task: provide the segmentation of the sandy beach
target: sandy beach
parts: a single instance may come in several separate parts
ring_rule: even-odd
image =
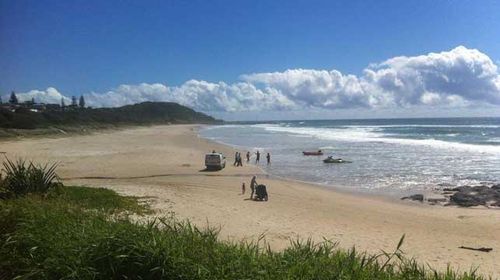
[[[166,215],[172,212],[180,219],[187,219],[202,227],[209,225],[221,228],[221,238],[234,241],[245,240],[255,240],[264,233],[266,241],[277,251],[288,246],[290,238],[311,238],[316,241],[327,239],[338,242],[340,247],[349,248],[355,245],[357,250],[378,253],[382,250],[392,251],[402,235],[406,234],[403,250],[407,256],[416,258],[420,263],[444,270],[449,263],[454,269],[467,270],[477,267],[480,273],[500,279],[500,211],[482,208],[470,209],[426,205],[415,202],[401,202],[382,197],[346,193],[310,184],[273,178],[265,174],[257,166],[245,164],[241,167],[232,167],[234,149],[198,137],[196,124],[134,128],[124,130],[99,132],[91,135],[77,135],[61,138],[42,138],[4,141],[0,143],[0,151],[12,159],[20,157],[40,162],[59,162],[58,173],[66,185],[82,185],[112,188],[121,194],[148,197],[156,215]],[[228,166],[221,172],[204,172],[204,154],[213,150],[220,151],[228,155]],[[256,202],[248,200],[250,179],[253,174],[257,174],[257,181],[268,186],[269,202]],[[488,253],[459,249],[460,246],[479,247],[490,247],[494,250]],[[248,193],[241,195],[241,185],[245,181]]]

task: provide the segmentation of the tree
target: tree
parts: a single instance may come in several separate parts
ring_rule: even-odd
[[[61,98],[61,106],[63,109],[66,105],[65,104],[64,98]]]
[[[35,105],[35,98],[33,96],[31,101],[33,105],[34,103]]]
[[[10,96],[9,103],[14,104],[18,104],[18,100],[16,95],[14,91],[12,91]]]
[[[77,104],[77,100],[76,96],[72,96],[72,99],[71,106],[75,106],[76,108]]]
[[[81,95],[79,100],[79,104],[80,108],[85,108],[85,102],[84,97],[85,96]]]

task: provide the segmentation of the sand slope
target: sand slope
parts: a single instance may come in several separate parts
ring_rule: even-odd
[[[158,126],[106,132],[90,135],[53,139],[31,139],[1,142],[0,151],[12,158],[20,156],[42,162],[51,161],[60,161],[58,172],[66,184],[77,184],[109,187],[123,194],[152,197],[153,206],[159,215],[166,214],[173,211],[179,218],[187,218],[200,226],[220,226],[222,238],[233,240],[253,240],[264,233],[268,242],[277,250],[289,245],[289,238],[311,238],[320,242],[323,237],[340,242],[340,246],[346,248],[356,245],[357,249],[375,253],[381,249],[393,250],[402,234],[407,234],[403,249],[408,255],[437,268],[445,268],[449,262],[454,268],[465,270],[477,265],[481,273],[500,278],[500,211],[484,209],[462,209],[423,205],[412,202],[391,201],[384,198],[347,194],[302,183],[269,178],[253,165],[236,168],[232,166],[234,150],[197,137],[196,126]],[[266,184],[270,195],[270,202],[255,202],[246,200],[248,193],[244,196],[240,195],[241,182],[246,182],[248,191],[251,174],[257,174],[258,182]],[[220,172],[203,172],[203,154],[212,150],[222,151],[228,155],[228,167]],[[458,249],[461,245],[473,247],[493,247],[493,252],[485,253]]]

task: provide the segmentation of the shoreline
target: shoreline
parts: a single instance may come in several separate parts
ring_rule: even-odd
[[[299,184],[306,185],[310,187],[321,189],[327,191],[331,191],[341,193],[348,195],[359,196],[365,196],[368,198],[375,198],[396,203],[401,203],[401,199],[398,199],[394,196],[385,195],[381,193],[371,193],[354,190],[349,190],[349,189],[333,185],[328,185],[310,181],[308,181],[281,176],[269,173],[261,166],[254,163],[249,164],[245,162],[246,165],[250,165],[256,168],[264,175],[269,179],[293,183]],[[233,153],[239,150],[248,150],[248,147],[240,146],[222,142],[218,141],[208,138],[203,137],[198,133],[202,126],[198,126],[196,129],[196,133],[199,138],[210,142],[216,145],[221,145],[233,150]]]
[[[197,125],[172,125],[131,128],[117,131],[98,132],[91,135],[76,135],[60,138],[39,138],[5,142],[0,142],[1,151],[6,151],[9,158],[21,156],[38,162],[57,161],[61,162],[58,172],[67,185],[82,185],[111,188],[122,194],[149,198],[152,207],[159,216],[174,212],[179,219],[187,219],[201,227],[209,225],[221,228],[221,238],[232,241],[256,240],[263,232],[272,249],[281,250],[288,246],[291,239],[300,238],[320,242],[324,238],[340,242],[340,248],[349,248],[355,245],[357,250],[372,253],[394,250],[401,235],[407,234],[403,249],[408,257],[414,257],[421,264],[429,264],[436,269],[445,270],[448,263],[455,269],[467,271],[472,267],[479,266],[479,273],[496,278],[500,277],[500,237],[500,211],[488,209],[468,209],[427,205],[416,202],[394,201],[369,195],[345,193],[325,186],[273,178],[254,166],[233,167],[231,162],[235,149],[198,136]],[[228,166],[220,172],[200,172],[203,168],[202,155],[214,149],[228,154]],[[259,202],[247,201],[249,182],[252,174],[257,174],[257,181],[268,186],[269,202]],[[459,249],[460,246],[483,247],[492,247],[493,251],[489,253],[475,252]],[[242,181],[248,185],[245,196],[240,195]]]
[[[345,187],[340,187],[337,185],[327,184],[323,184],[316,182],[303,180],[272,174],[268,172],[261,166],[255,164],[249,163],[251,164],[245,163],[259,169],[263,174],[272,179],[308,185],[318,188],[347,194],[364,196],[371,197],[376,197],[385,198],[392,201],[393,200],[398,201],[395,196],[385,195],[381,193],[369,192],[364,192],[356,189],[351,190]],[[233,152],[240,150],[249,150],[249,148],[245,146],[231,145],[233,144],[226,143],[212,139],[203,137],[199,133],[200,129],[211,125],[199,125],[196,129],[196,133],[199,138],[206,140],[216,145],[221,145],[233,150]]]
[[[451,205],[447,206],[440,204],[433,204],[425,202],[421,202],[410,200],[405,200],[402,198],[413,195],[416,193],[402,191],[398,192],[389,193],[381,191],[371,190],[365,190],[352,188],[342,185],[325,184],[317,182],[298,179],[278,175],[267,172],[262,166],[251,163],[249,164],[259,169],[263,174],[272,179],[307,185],[313,187],[348,195],[365,197],[369,198],[373,198],[388,202],[406,205],[415,204],[425,204],[430,206],[447,207],[461,207],[456,205]],[[197,127],[197,137],[204,139],[218,145],[222,145],[234,150],[234,151],[243,150],[251,150],[252,148],[227,143],[204,137],[200,135],[200,130],[212,125],[201,125]],[[431,198],[442,197],[441,191],[433,190],[429,190],[421,193],[427,198]],[[494,210],[499,208],[491,208],[480,206],[479,209],[489,209]],[[468,208],[471,209],[478,209],[476,208]]]
[[[474,207],[483,209],[500,210],[500,202],[497,198],[500,194],[500,181],[479,182],[475,184],[458,184],[440,183],[416,190],[406,189],[390,189],[386,188],[378,189],[366,188],[362,185],[352,185],[350,188],[348,184],[341,184],[334,182],[318,182],[305,179],[289,177],[282,175],[274,174],[268,171],[264,164],[257,165],[254,163],[253,165],[258,167],[264,173],[271,178],[311,185],[333,191],[358,196],[364,196],[373,197],[395,203],[403,203],[413,201],[433,206],[450,207],[462,207],[471,209]],[[228,143],[207,137],[203,137],[201,133],[202,129],[210,129],[210,125],[201,127],[199,126],[197,136],[220,145],[224,145],[236,150],[254,151],[259,148]],[[486,191],[484,188],[491,189]],[[328,149],[321,147],[319,149]]]

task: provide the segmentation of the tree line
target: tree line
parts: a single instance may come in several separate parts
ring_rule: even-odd
[[[86,104],[85,99],[83,95],[81,95],[78,101],[76,96],[72,96],[71,101],[71,105],[69,106],[74,107],[85,108]],[[17,96],[14,91],[12,91],[9,99],[8,104],[11,105],[15,106],[20,104],[19,100]],[[32,105],[37,103],[35,103],[35,99],[36,98],[32,97],[31,101],[26,101],[23,103],[30,103],[27,105]],[[60,106],[63,108],[66,107],[64,96],[61,100]],[[3,102],[0,95],[0,104],[3,104]]]

